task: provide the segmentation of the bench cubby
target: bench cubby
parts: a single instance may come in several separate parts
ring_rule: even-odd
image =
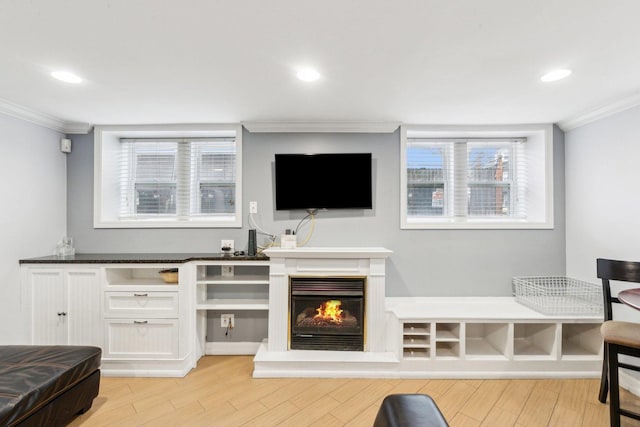
[[[387,298],[389,320],[400,336],[396,342],[401,343],[397,352],[402,376],[475,377],[598,377],[602,361],[602,341],[599,330],[602,320],[597,315],[579,316],[547,316],[517,303],[514,298],[508,297],[489,298],[485,297],[469,298],[426,297],[422,298]]]

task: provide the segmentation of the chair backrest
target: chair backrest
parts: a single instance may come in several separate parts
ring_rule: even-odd
[[[605,316],[605,320],[612,320],[612,303],[621,303],[617,298],[611,296],[610,281],[620,281],[640,283],[640,262],[624,261],[597,258],[597,277],[602,280],[603,287],[603,291]]]

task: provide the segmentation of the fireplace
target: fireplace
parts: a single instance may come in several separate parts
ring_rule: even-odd
[[[290,315],[290,349],[313,350],[364,351],[365,299],[365,285],[366,277],[300,277],[290,276]]]

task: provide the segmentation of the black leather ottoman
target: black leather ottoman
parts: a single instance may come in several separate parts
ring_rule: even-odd
[[[78,414],[86,412],[91,406],[94,398],[98,395],[100,379],[101,348],[82,346],[0,346],[0,426],[65,426]]]
[[[385,397],[377,414],[373,427],[448,427],[448,424],[436,404],[430,396],[423,394],[396,394]]]

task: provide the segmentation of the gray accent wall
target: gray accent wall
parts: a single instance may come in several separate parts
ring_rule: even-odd
[[[371,152],[373,159],[374,208],[370,210],[327,211],[318,213],[313,234],[307,246],[382,246],[392,250],[393,254],[387,261],[387,296],[507,296],[511,294],[511,277],[518,275],[563,275],[565,270],[564,171],[564,133],[554,126],[554,182],[555,228],[551,230],[400,230],[400,140],[399,131],[390,134],[328,133],[253,133],[243,131],[243,210],[246,214],[242,229],[93,229],[93,135],[73,135],[73,151],[68,158],[68,234],[73,237],[78,252],[219,252],[221,239],[234,239],[236,249],[246,248],[247,240],[249,201],[258,201],[258,213],[255,217],[262,228],[277,235],[296,226],[306,213],[301,211],[275,211],[273,185],[274,153]],[[310,225],[300,231],[299,241],[305,240]],[[260,236],[259,243],[265,243],[265,238]]]

